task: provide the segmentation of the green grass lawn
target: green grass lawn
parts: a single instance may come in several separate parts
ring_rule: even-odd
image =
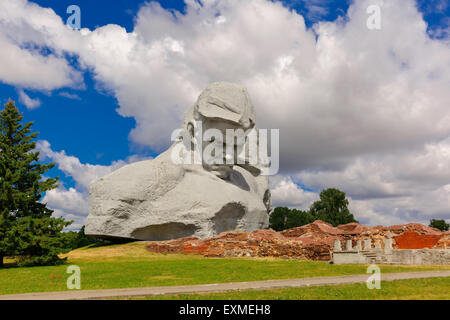
[[[417,279],[392,281],[388,282],[382,281],[380,290],[368,290],[365,284],[359,284],[332,286],[328,286],[297,288],[291,288],[272,290],[257,290],[233,291],[218,293],[180,295],[148,297],[147,300],[450,300],[450,277],[444,278]]]
[[[59,266],[18,268],[10,267],[0,269],[0,294],[53,291],[66,291],[66,281],[69,275],[66,271],[67,267],[72,264],[78,265],[81,270],[81,283],[82,289],[99,289],[198,284],[276,279],[363,274],[367,271],[365,265],[331,265],[325,262],[304,261],[269,258],[205,258],[201,256],[189,255],[164,255],[146,252],[144,242],[136,242],[123,245],[118,245],[94,248],[84,248],[73,251],[68,254],[68,264]],[[422,270],[450,270],[450,266],[381,266],[381,272],[424,271]]]

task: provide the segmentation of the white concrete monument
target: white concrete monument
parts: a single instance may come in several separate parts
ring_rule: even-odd
[[[335,239],[334,242],[334,252],[340,252],[342,251],[341,242],[339,239]]]
[[[248,132],[255,127],[255,119],[252,105],[246,89],[238,84],[219,82],[210,85],[205,89],[189,112],[183,124],[182,131],[187,133],[189,142],[179,136],[168,150],[152,160],[134,163],[123,167],[91,183],[90,188],[90,204],[89,215],[86,221],[86,234],[101,237],[126,238],[144,240],[165,240],[193,236],[202,238],[210,237],[227,230],[237,230],[252,231],[267,227],[271,203],[271,198],[268,183],[268,176],[261,174],[263,166],[241,158],[237,148],[248,148]],[[229,141],[221,141],[215,137],[206,138],[200,133],[213,129],[226,136],[227,129],[241,130],[244,134],[242,141],[228,150]],[[204,158],[203,148],[209,143],[215,143],[223,146],[223,154],[212,153],[215,157],[225,159],[222,165]],[[189,161],[193,159],[192,163],[186,163],[186,154]],[[181,163],[176,162],[181,158],[185,160]]]
[[[384,250],[386,251],[384,252],[391,252],[393,249],[393,242],[392,238],[385,238],[384,240],[385,246]]]
[[[356,248],[355,246],[356,251],[362,251],[362,243],[361,239],[358,239],[357,241]]]
[[[372,240],[369,238],[365,238],[364,241],[364,250],[367,250],[365,251],[372,249]]]
[[[353,251],[352,242],[352,240],[346,240],[346,251]]]

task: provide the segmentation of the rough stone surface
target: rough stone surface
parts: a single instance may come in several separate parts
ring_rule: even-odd
[[[372,241],[373,246],[379,245],[383,249],[385,245],[383,241],[387,238],[392,238],[392,247],[395,249],[414,249],[431,248],[438,244],[439,239],[446,234],[437,229],[418,223],[410,223],[403,225],[397,225],[384,227],[382,226],[368,227],[353,238],[354,242],[360,239],[364,240],[366,237]]]
[[[450,248],[450,232],[448,231],[445,233],[444,233],[437,243],[432,247],[434,248],[443,249]]]
[[[364,251],[360,252],[356,251],[340,252],[333,252],[333,264],[395,264],[404,265],[450,265],[450,250],[446,249],[395,249],[388,252],[381,250],[372,250],[370,257]]]
[[[328,261],[330,258],[330,246],[325,243],[321,242],[313,244],[309,243],[304,243],[300,240],[287,238],[279,233],[270,229],[268,230],[258,230],[250,233],[234,231],[225,232],[215,237],[204,239],[190,238],[174,240],[166,242],[152,242],[147,245],[147,251],[166,254],[168,253],[187,254],[201,254],[207,257],[278,257]]]
[[[381,252],[390,252],[395,243],[395,236],[400,236],[413,230],[417,233],[419,238],[440,237],[440,239],[433,248],[444,248],[450,240],[450,233],[443,233],[438,230],[419,224],[410,224],[402,226],[384,227],[380,226],[374,227],[369,227],[354,223],[334,227],[328,223],[318,220],[310,224],[278,232],[271,230],[258,230],[251,233],[235,231],[224,232],[217,236],[206,239],[200,239],[192,237],[163,242],[151,242],[147,244],[148,251],[166,254],[172,253],[183,254],[199,254],[208,257],[237,257],[241,256],[258,257],[277,257],[326,261],[331,260],[334,246],[338,241],[344,244],[350,239],[355,249],[349,259],[358,259],[359,262],[366,261],[366,257],[355,256],[361,249],[361,239],[364,244],[363,251],[370,250],[377,250]],[[422,261],[442,261],[439,257],[434,256],[428,257],[428,252],[420,254],[425,257]],[[375,239],[384,250],[368,248],[367,243],[375,243]],[[405,261],[411,257],[406,253],[404,259],[397,252],[392,261],[398,258],[401,261]],[[402,241],[396,245],[397,250],[402,247]],[[385,248],[385,243],[388,243],[388,248]]]
[[[155,159],[131,164],[123,167],[93,182],[90,186],[90,204],[89,215],[86,221],[86,234],[101,237],[114,237],[144,240],[167,240],[193,236],[200,238],[211,237],[225,231],[232,230],[252,231],[266,228],[268,224],[268,213],[271,208],[268,177],[261,175],[261,168],[256,165],[210,165],[203,162],[195,164],[176,164],[173,160],[173,152],[188,152],[186,142],[178,139],[170,148]],[[247,130],[255,127],[253,109],[245,87],[230,83],[212,83],[200,96],[196,104],[192,107],[183,124],[183,128],[188,132],[200,123],[204,129],[213,128],[223,131],[229,128]],[[205,143],[194,136],[189,136],[196,145]],[[189,157],[194,157],[195,149],[189,152]]]
[[[439,241],[443,236],[440,234],[422,234],[422,235],[415,231],[406,231],[401,235],[394,237],[398,248],[407,249],[412,249],[433,248]]]

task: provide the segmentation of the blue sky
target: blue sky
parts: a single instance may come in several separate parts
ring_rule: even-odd
[[[62,89],[51,92],[27,91],[33,99],[38,98],[42,103],[41,107],[29,111],[19,102],[17,88],[6,84],[0,84],[0,96],[3,104],[10,98],[16,101],[26,120],[35,122],[34,129],[40,132],[39,139],[49,140],[54,150],[65,150],[67,154],[74,154],[84,163],[93,163],[107,165],[116,160],[123,159],[136,152],[148,156],[154,156],[158,153],[146,148],[138,147],[129,142],[128,134],[135,125],[134,119],[121,117],[115,110],[118,106],[117,101],[112,93],[102,88],[100,84],[96,84],[90,72],[85,72],[84,77],[85,88],[81,90]],[[74,4],[78,5],[81,9],[82,17],[82,28],[94,29],[107,24],[117,24],[125,28],[130,33],[134,28],[134,17],[145,1],[121,0],[112,1],[108,0],[85,1],[63,0],[56,1],[48,0],[34,0],[39,6],[52,8],[65,22],[70,15],[66,13],[67,7]],[[304,15],[308,28],[318,21],[333,21],[339,16],[344,16],[347,11],[350,1],[295,1],[282,1],[284,5]],[[431,1],[419,1],[418,6],[424,14],[425,21],[429,24],[430,28],[443,25],[445,17],[449,16],[450,6],[444,12],[433,11]],[[157,1],[165,8],[184,12],[185,4],[183,0],[170,0],[166,1]],[[51,173],[59,175],[62,181],[69,186],[73,186],[72,178],[56,169]],[[310,9],[312,5],[323,8],[323,13],[311,13]],[[71,99],[61,96],[60,93],[76,94],[80,99]],[[77,67],[77,60],[73,59],[72,66]]]
[[[139,143],[140,139],[130,135],[139,120],[152,118],[152,113],[143,116],[140,110],[123,108],[118,98],[122,93],[107,81],[103,75],[99,76],[98,66],[81,66],[77,53],[66,55],[68,66],[81,74],[82,80],[76,85],[61,86],[46,90],[0,80],[0,101],[3,105],[9,98],[13,99],[28,121],[34,121],[34,129],[40,132],[38,139],[48,141],[51,145],[51,150],[78,158],[81,163],[99,166],[109,166],[115,161],[123,160],[133,155],[137,155],[141,158],[156,156],[161,148],[151,144]],[[143,1],[117,0],[76,1],[72,0],[30,0],[43,8],[50,7],[64,22],[68,17],[66,10],[69,5],[77,4],[81,9],[81,27],[92,31],[108,24],[121,25],[129,34],[134,29],[136,16],[140,9],[147,4]],[[320,22],[334,21],[340,17],[345,17],[352,1],[313,0],[309,1],[282,1],[283,5],[303,16],[307,28],[312,33],[321,33],[313,28]],[[300,166],[285,171],[282,176],[299,188],[296,192],[314,193],[322,188],[322,184],[311,178],[311,172],[326,172],[344,170],[363,153],[354,152],[355,157],[350,160],[342,156],[337,157],[333,163],[311,165],[314,159],[309,160],[307,155]],[[418,0],[415,5],[426,23],[430,38],[439,41],[448,39],[450,8],[448,1],[436,0],[430,1]],[[59,175],[65,189],[77,188],[77,181],[66,171],[55,168],[49,175]],[[186,6],[183,0],[160,1],[161,6],[169,12],[177,11],[185,13]],[[367,195],[354,194],[354,198],[380,198],[380,191],[382,196],[391,197],[383,191],[376,190]],[[33,101],[39,100],[38,107],[28,108],[19,96],[22,92]],[[438,139],[447,138],[446,133],[441,132],[435,136],[428,135],[423,141],[439,143]],[[56,49],[43,44],[40,49],[44,56],[54,54]],[[371,150],[364,150],[364,156],[380,152],[384,146],[374,144]],[[377,210],[394,211],[400,208],[380,208],[374,205],[369,209],[376,213]],[[405,213],[402,219],[417,217],[417,209]],[[286,200],[280,204],[295,205],[299,203]],[[348,190],[349,195],[358,187],[351,186]],[[123,114],[130,113],[125,117],[117,112],[121,108]],[[440,207],[439,215],[446,217]],[[171,142],[167,139],[166,143],[162,142],[163,147]],[[361,144],[362,149],[369,144]],[[22,49],[28,44],[23,42]],[[341,149],[348,148],[346,143]],[[318,150],[317,157],[322,157]],[[366,217],[366,222],[373,218]],[[348,155],[353,152],[349,148]]]

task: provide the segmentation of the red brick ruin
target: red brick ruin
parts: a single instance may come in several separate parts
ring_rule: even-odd
[[[148,242],[147,251],[166,254],[198,254],[208,257],[278,257],[326,261],[330,260],[335,239],[343,240],[352,240],[354,246],[358,239],[370,238],[374,244],[378,243],[383,247],[385,238],[393,238],[393,249],[450,248],[450,232],[441,232],[440,230],[416,223],[386,227],[381,226],[371,227],[362,225],[358,223],[351,223],[334,227],[330,224],[318,220],[310,224],[278,232],[271,229],[254,231],[249,233],[236,231],[227,231],[209,239],[187,238],[157,242]]]

